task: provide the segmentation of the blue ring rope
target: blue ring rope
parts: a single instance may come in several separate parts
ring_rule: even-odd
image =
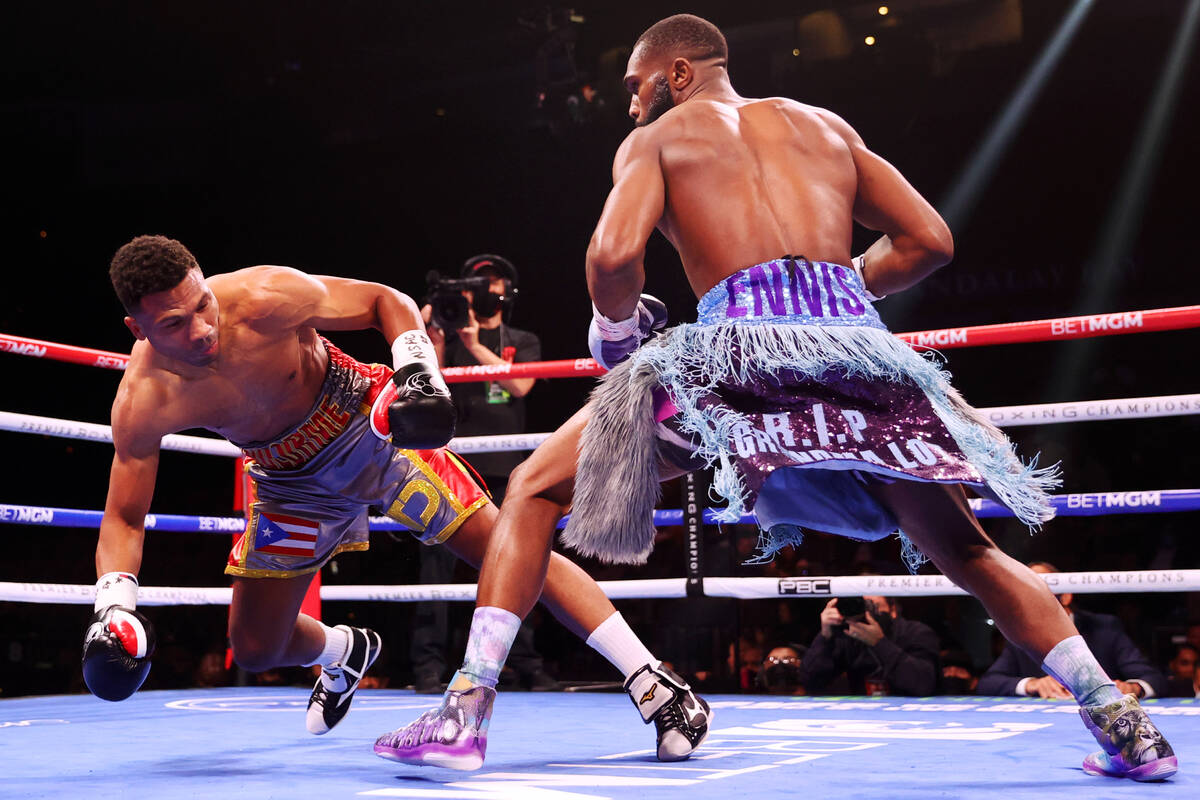
[[[1051,501],[1059,516],[1102,516],[1114,514],[1140,514],[1200,511],[1200,489],[1168,490],[1088,493],[1055,495]],[[0,523],[94,529],[99,527],[104,512],[91,510],[0,504]],[[226,534],[239,533],[244,530],[245,520],[240,516],[200,516],[165,514],[151,514],[146,517],[146,530]],[[1012,513],[1004,506],[992,500],[971,500],[971,507],[979,518],[1011,517]],[[662,526],[682,525],[683,511],[666,509],[654,511],[654,524]],[[403,524],[385,517],[370,517],[370,530],[391,531],[409,531]],[[715,525],[719,509],[707,509],[704,522]],[[744,515],[739,522],[755,523],[754,515]],[[558,527],[565,526],[565,517]]]

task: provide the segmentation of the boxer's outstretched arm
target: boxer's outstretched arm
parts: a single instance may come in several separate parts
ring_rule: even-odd
[[[97,577],[112,572],[127,572],[137,576],[142,559],[145,517],[149,509],[155,488],[161,437],[165,434],[154,423],[161,413],[144,389],[140,393],[131,387],[122,386],[114,403],[112,415],[112,427],[115,452],[112,464],[104,513],[101,523],[95,557]]]
[[[842,136],[851,152],[858,175],[857,191],[854,207],[854,219],[864,226],[886,234],[865,251],[864,279],[869,290],[880,297],[911,287],[953,258],[953,240],[949,229],[939,214],[917,191],[894,166],[868,149],[857,132],[834,114],[826,114],[825,119]]]
[[[259,303],[264,310],[263,322],[285,328],[311,327],[321,330],[358,330],[372,328],[381,331],[390,344],[405,331],[425,330],[419,309],[410,297],[384,284],[329,276],[313,276],[289,267],[263,266],[244,270],[253,302]]]
[[[643,259],[646,242],[663,215],[665,206],[665,184],[659,159],[661,149],[649,129],[637,129],[624,141],[615,158],[613,170],[614,186],[607,199],[601,217],[589,244],[586,265],[589,293],[597,309],[610,320],[624,320],[634,314],[644,283]]]

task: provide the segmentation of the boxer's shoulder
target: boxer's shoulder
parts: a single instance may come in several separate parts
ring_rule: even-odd
[[[171,388],[178,378],[167,371],[143,365],[137,366],[131,358],[130,368],[136,371],[127,371],[118,388],[111,410],[111,420],[114,442],[118,446],[140,443],[151,443],[157,446],[157,438],[188,426],[184,424],[176,424],[175,419],[180,413],[180,393]]]
[[[326,291],[320,278],[290,267],[271,265],[257,265],[210,278],[210,286],[221,302],[222,314],[225,324],[246,324],[260,331],[294,327],[297,320],[297,309],[307,307],[322,297]]]
[[[259,265],[210,276],[207,280],[209,286],[217,297],[221,305],[222,314],[253,318],[264,314],[280,304],[280,295],[287,293],[287,287],[304,274],[291,268],[269,265]]]

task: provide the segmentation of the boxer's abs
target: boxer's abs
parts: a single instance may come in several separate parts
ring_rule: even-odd
[[[226,381],[229,393],[217,401],[215,391],[204,398],[196,398],[202,402],[216,401],[222,408],[222,425],[210,428],[233,442],[260,442],[274,439],[306,418],[322,389],[328,369],[328,358],[323,344],[319,341],[310,346],[302,345],[300,354],[288,354],[257,363],[251,362],[240,366],[239,373]]]

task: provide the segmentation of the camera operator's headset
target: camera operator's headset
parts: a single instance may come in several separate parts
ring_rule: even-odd
[[[507,323],[511,316],[518,292],[518,274],[513,264],[502,256],[491,254],[479,254],[468,259],[464,262],[460,275],[463,278],[477,277],[477,273],[485,269],[493,271],[504,281],[504,291],[499,301],[503,321]]]

